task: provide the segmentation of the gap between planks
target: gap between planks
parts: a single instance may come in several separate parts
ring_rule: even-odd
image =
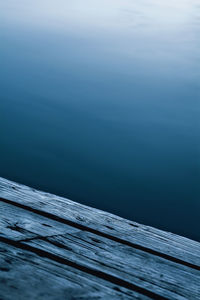
[[[147,252],[151,254],[168,260],[191,268],[196,270],[200,270],[200,266],[190,263],[172,256],[166,254],[161,252],[156,251],[150,248],[145,247],[138,244],[133,243],[117,237],[94,229],[84,225],[76,223],[70,220],[64,219],[53,214],[46,212],[27,206],[23,204],[17,203],[8,199],[0,198],[0,201],[4,202],[23,209],[34,213],[42,216],[59,222],[76,228],[81,230],[90,232],[92,233],[114,241],[142,251]]]

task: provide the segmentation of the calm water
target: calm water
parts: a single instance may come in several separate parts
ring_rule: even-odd
[[[130,219],[154,226],[200,240],[200,186],[200,102],[200,0],[170,0],[166,1],[154,0],[30,0],[0,0],[0,170],[0,176],[68,197],[79,202],[106,210]]]

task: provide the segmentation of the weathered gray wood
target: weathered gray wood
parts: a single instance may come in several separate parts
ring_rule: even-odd
[[[0,178],[0,258],[4,264],[2,268],[0,264],[0,299],[13,299],[13,295],[19,292],[11,286],[19,286],[20,299],[47,299],[43,296],[49,290],[48,299],[153,299],[200,299],[200,243],[123,219],[114,215],[78,204],[66,199],[32,189]],[[38,289],[35,295],[28,291],[22,290],[25,275],[29,284],[31,280],[31,272],[39,277],[44,284],[39,286],[39,281],[33,280]],[[8,269],[6,260],[8,256],[12,259],[12,264]],[[50,273],[50,281],[44,281]],[[56,290],[60,290],[56,297]],[[83,298],[79,295],[83,293]]]
[[[41,299],[59,299],[57,300],[66,299],[115,299],[143,299],[140,295],[131,291],[126,292],[122,287],[121,292],[117,291],[117,287],[113,284],[90,275],[65,265],[61,265],[47,258],[39,256],[26,250],[21,251],[20,249],[0,242],[0,299],[4,300]],[[143,298],[149,300],[148,296]]]
[[[103,234],[106,234],[114,238],[123,240],[136,247],[138,246],[158,252],[157,255],[166,256],[170,259],[174,259],[175,258],[184,262],[192,264],[200,268],[200,245],[199,243],[186,238],[182,237],[147,226],[139,224],[99,210],[85,206],[67,199],[50,194],[35,190],[31,188],[0,178],[0,197],[8,199],[31,208],[36,209],[42,212],[47,212],[63,220],[76,223],[86,227],[85,230],[93,230]]]
[[[175,263],[145,252],[119,243],[94,234],[89,232],[79,230],[71,226],[60,223],[6,203],[0,201],[0,211],[5,212],[0,222],[1,229],[0,236],[26,244],[59,256],[85,267],[106,273],[117,277],[130,283],[134,282],[137,286],[156,293],[160,296],[181,299],[193,299],[200,294],[198,283],[200,280],[200,272],[189,268],[180,264]],[[184,281],[184,286],[181,285]]]

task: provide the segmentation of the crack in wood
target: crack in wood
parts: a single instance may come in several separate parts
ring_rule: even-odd
[[[116,276],[108,274],[102,271],[97,270],[86,266],[83,266],[79,264],[51,253],[45,250],[39,249],[35,247],[25,244],[24,244],[20,241],[15,241],[4,237],[0,237],[0,242],[13,246],[17,248],[31,252],[37,254],[38,256],[47,258],[61,264],[66,265],[72,267],[81,271],[97,277],[122,287],[139,293],[152,299],[159,300],[169,300],[169,298],[164,297],[157,294],[153,292],[122,279]]]
[[[48,235],[46,236],[38,235],[34,237],[31,238],[21,239],[17,242],[26,242],[36,240],[44,240],[44,241],[48,239],[49,238],[61,236],[61,237],[66,233],[64,233],[60,234]]]
[[[121,244],[149,253],[153,255],[158,256],[167,260],[183,265],[191,268],[200,271],[200,266],[183,260],[161,252],[146,247],[123,239],[98,230],[79,223],[74,222],[70,220],[59,217],[58,216],[51,213],[39,210],[40,209],[33,208],[29,206],[6,199],[0,197],[0,201],[23,209],[34,213],[42,216],[70,226],[78,229],[83,231],[87,231],[99,236],[109,239]]]

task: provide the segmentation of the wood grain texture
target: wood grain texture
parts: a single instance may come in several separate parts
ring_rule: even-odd
[[[123,219],[117,216],[73,202],[73,201],[35,190],[0,178],[0,258],[3,262],[0,266],[0,299],[13,299],[15,293],[20,293],[20,299],[69,299],[195,299],[200,299],[200,244],[189,239]],[[37,286],[37,292],[23,290],[23,285],[33,283],[33,286]],[[36,278],[30,275],[37,274]],[[49,276],[49,282],[45,279]],[[10,259],[12,264],[7,263]]]
[[[0,242],[0,299],[4,300],[39,299],[59,299],[57,300],[66,299],[130,299],[143,299],[142,296],[130,291],[126,291],[122,288],[118,290],[118,286],[90,275],[65,265],[62,265],[47,258],[38,256],[37,254],[8,245]],[[149,299],[147,296],[145,300]]]

